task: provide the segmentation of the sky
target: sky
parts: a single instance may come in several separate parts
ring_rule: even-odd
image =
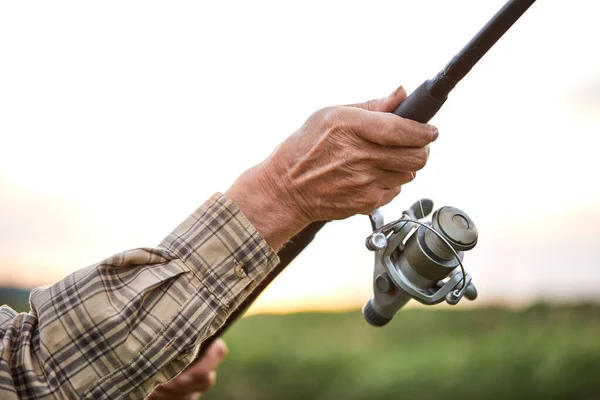
[[[438,71],[503,4],[502,0],[387,1],[221,2],[4,2],[0,4],[0,284],[28,286],[51,284],[73,271],[125,249],[155,245],[216,190],[224,192],[241,172],[264,159],[313,112],[325,106],[358,102],[386,95],[402,84],[409,92]],[[536,301],[599,301],[600,265],[596,252],[600,247],[600,160],[597,154],[600,129],[600,30],[597,1],[538,0],[457,87],[433,122],[441,134],[432,146],[429,164],[383,212],[390,221],[422,196],[433,199],[437,208],[448,204],[466,211],[476,223],[480,234],[478,246],[465,255],[465,264],[480,292],[477,304],[524,304]],[[357,216],[328,225],[311,245],[263,294],[252,311],[338,310],[358,307],[371,296],[372,254],[363,247],[370,228],[366,216]]]

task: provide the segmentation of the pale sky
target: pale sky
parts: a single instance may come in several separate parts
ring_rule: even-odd
[[[0,2],[0,282],[4,284],[39,285],[52,283],[73,271],[128,248],[154,245],[216,190],[224,192],[240,172],[263,159],[314,111],[322,107],[383,97],[401,83],[410,91],[435,74],[502,5],[505,1],[396,0],[392,1],[216,2]],[[420,197],[433,198],[437,206],[454,205],[474,218],[480,233],[479,245],[465,256],[465,265],[481,292],[477,303],[599,299],[600,269],[600,158],[597,154],[600,130],[600,30],[597,1],[539,0],[452,93],[445,107],[432,121],[441,131],[432,148],[429,164],[384,211],[389,221]],[[371,294],[372,254],[363,247],[370,226],[365,216],[329,224],[310,247],[262,296],[254,311],[359,307]]]

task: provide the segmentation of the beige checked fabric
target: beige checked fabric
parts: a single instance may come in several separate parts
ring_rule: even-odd
[[[143,399],[157,385],[174,377],[193,361],[200,344],[220,327],[253,289],[279,262],[278,257],[230,199],[217,193],[181,224],[156,248],[142,248],[124,252],[76,272],[52,286],[35,289],[30,295],[31,312],[18,314],[7,306],[0,307],[0,399],[120,399],[124,398]]]

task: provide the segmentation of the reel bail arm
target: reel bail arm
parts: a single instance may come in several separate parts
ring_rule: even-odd
[[[432,305],[445,301],[454,306],[464,297],[470,300],[475,300],[477,292],[470,275],[465,272],[462,263],[464,252],[473,248],[477,242],[478,234],[474,223],[466,213],[453,207],[442,207],[433,214],[431,223],[419,222],[417,217],[426,217],[433,208],[433,201],[423,199],[404,212],[401,218],[384,225],[381,217],[373,225],[374,231],[366,240],[367,249],[375,252],[375,260],[373,284],[374,296],[363,306],[363,315],[369,324],[376,326],[382,326],[388,323],[399,309],[403,307],[411,298],[423,304]],[[421,204],[426,204],[421,212]]]

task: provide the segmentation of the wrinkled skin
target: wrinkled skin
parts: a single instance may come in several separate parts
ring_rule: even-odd
[[[301,128],[283,142],[265,161],[242,174],[226,193],[238,206],[272,247],[277,250],[296,233],[314,221],[343,219],[356,214],[368,214],[376,208],[388,203],[400,193],[402,185],[412,180],[416,171],[424,167],[429,155],[429,143],[437,139],[438,131],[435,127],[399,117],[391,113],[406,97],[404,89],[400,88],[386,98],[353,105],[324,108],[314,113]]]

